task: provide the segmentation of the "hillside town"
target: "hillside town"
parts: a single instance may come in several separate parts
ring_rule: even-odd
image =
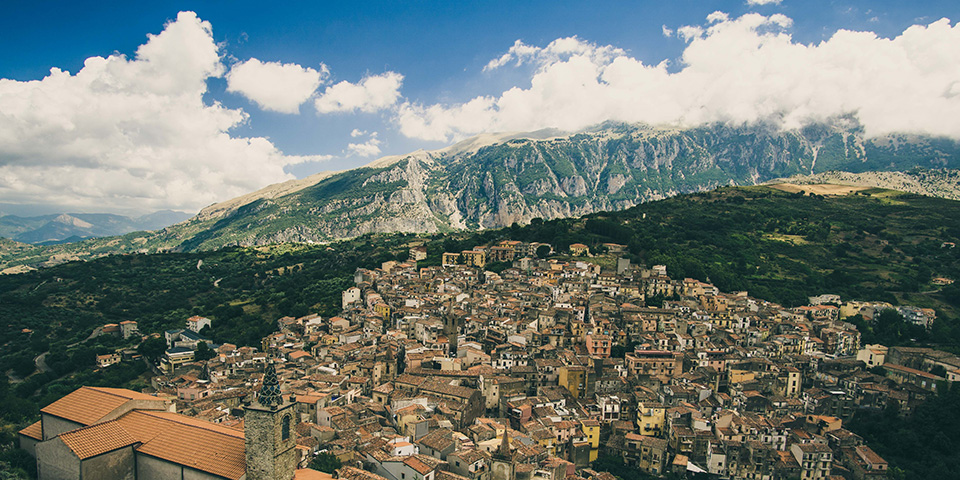
[[[934,310],[842,299],[828,294],[810,298],[807,306],[788,308],[692,279],[672,279],[664,265],[639,266],[617,256],[624,246],[605,244],[607,263],[598,262],[586,245],[571,244],[572,257],[550,257],[550,244],[505,241],[460,252],[443,253],[440,266],[418,267],[428,257],[424,247],[410,246],[410,259],[355,271],[353,286],[342,292],[342,313],[332,317],[311,316],[278,318],[275,332],[255,346],[219,344],[202,333],[213,321],[198,315],[187,319],[184,328],[161,333],[168,344],[148,391],[84,387],[43,408],[40,421],[20,432],[20,445],[37,457],[39,478],[182,478],[408,480],[614,480],[603,465],[622,465],[642,475],[677,478],[881,480],[887,477],[888,463],[844,424],[860,408],[904,414],[960,377],[960,357],[933,349],[863,345],[857,327],[843,320],[858,314],[867,322],[893,308],[908,322],[929,328],[936,320]],[[306,467],[319,454],[336,456],[341,466],[329,475]],[[133,321],[104,327],[103,334],[141,335]],[[125,360],[125,353],[97,358],[101,369]],[[494,263],[507,265],[498,273],[484,269]],[[197,360],[200,349],[209,349],[209,360]]]

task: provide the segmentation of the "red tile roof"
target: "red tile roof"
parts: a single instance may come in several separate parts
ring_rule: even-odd
[[[18,432],[20,434],[36,440],[42,440],[42,429],[41,420],[34,423],[23,429]]]
[[[293,480],[333,480],[333,475],[315,470],[307,468],[308,469],[296,469]]]
[[[132,436],[114,420],[60,434],[58,438],[82,460],[138,443]]]
[[[414,456],[404,458],[403,463],[410,467],[422,475],[425,475],[434,469],[429,466],[420,459]]]
[[[928,379],[935,380],[944,380],[944,378],[931,374],[931,373],[896,364],[886,363],[882,365],[885,369],[890,370],[895,370],[906,373],[923,377]]]
[[[857,454],[865,461],[872,465],[887,464],[888,463],[868,446],[863,445],[861,446],[857,446],[856,449]]]
[[[98,387],[82,387],[42,409],[41,412],[81,424],[87,426],[96,423],[125,403],[131,400],[145,400],[160,401],[155,397],[125,389]]]
[[[246,473],[245,445],[243,432],[170,412],[150,411],[142,411],[137,410],[128,413],[116,421],[128,432],[144,444],[136,449],[140,453],[231,479],[238,479]]]

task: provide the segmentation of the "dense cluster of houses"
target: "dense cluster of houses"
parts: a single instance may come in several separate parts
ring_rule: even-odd
[[[510,241],[445,255],[441,266],[417,268],[425,252],[413,246],[410,260],[356,271],[354,285],[342,293],[342,313],[333,317],[285,317],[277,320],[277,330],[256,346],[214,345],[216,356],[205,363],[174,358],[193,346],[206,318],[193,317],[184,331],[168,332],[168,374],[154,378],[152,394],[169,399],[179,413],[227,427],[243,427],[245,410],[258,399],[267,363],[286,404],[296,412],[296,462],[301,468],[322,451],[341,459],[340,477],[367,480],[560,480],[568,477],[610,479],[610,473],[594,470],[597,459],[618,461],[649,474],[709,475],[735,479],[822,478],[885,479],[888,464],[843,423],[859,408],[896,408],[903,415],[960,375],[960,357],[929,349],[861,345],[860,333],[842,318],[859,313],[869,320],[889,305],[847,301],[828,295],[811,298],[808,306],[789,308],[750,297],[746,292],[726,293],[701,280],[669,278],[665,266],[637,267],[621,257],[609,271],[587,259],[535,259],[539,245]],[[483,270],[488,259],[513,265],[497,273]],[[932,313],[916,308],[917,322],[929,325]],[[660,308],[646,305],[652,296],[663,300]]]

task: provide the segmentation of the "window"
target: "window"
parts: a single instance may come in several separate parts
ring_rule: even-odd
[[[281,436],[281,440],[285,441],[290,438],[290,417],[291,416],[287,415],[283,417],[282,421]]]

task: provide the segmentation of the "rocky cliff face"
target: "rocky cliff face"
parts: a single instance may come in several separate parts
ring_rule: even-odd
[[[233,244],[252,245],[286,241],[319,242],[377,232],[408,232],[427,233],[461,229],[495,228],[542,218],[579,216],[598,211],[624,209],[646,201],[728,185],[750,185],[776,178],[834,170],[857,171],[952,167],[960,165],[960,149],[954,141],[897,136],[866,141],[858,130],[822,125],[796,131],[783,131],[766,127],[737,128],[715,126],[684,130],[622,125],[612,125],[579,134],[549,137],[472,140],[444,150],[394,157],[362,168],[328,176],[311,185],[280,196],[255,199],[243,205],[219,210],[214,222],[182,244],[183,249],[210,248]]]
[[[857,128],[821,125],[788,132],[765,126],[745,127],[712,126],[689,129],[665,129],[631,125],[607,125],[569,136],[547,131],[524,134],[479,136],[442,150],[384,158],[360,169],[324,174],[271,187],[208,208],[193,219],[152,234],[119,237],[109,245],[103,242],[60,248],[57,254],[75,254],[78,248],[101,254],[108,252],[212,249],[230,245],[257,245],[282,242],[322,242],[376,232],[405,232],[428,233],[464,229],[496,228],[534,219],[579,216],[597,211],[625,209],[643,202],[728,185],[750,185],[780,178],[839,170],[849,172],[902,171],[917,167],[931,169],[960,167],[960,147],[956,141],[901,135],[866,140]]]

